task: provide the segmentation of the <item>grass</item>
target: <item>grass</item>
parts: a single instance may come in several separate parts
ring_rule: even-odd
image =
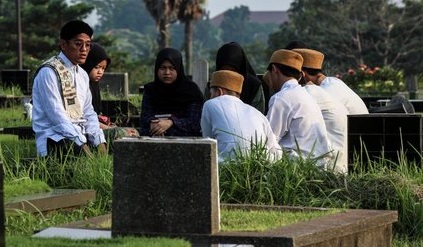
[[[187,247],[191,246],[189,242],[184,240],[173,239],[159,238],[142,238],[131,237],[107,239],[87,240],[73,240],[61,238],[54,238],[50,239],[40,238],[30,238],[19,236],[8,236],[6,239],[7,247],[25,247],[29,246],[34,247],[90,247],[94,246],[111,247],[138,247],[142,246],[155,247]]]
[[[27,177],[24,177],[20,179],[11,180],[4,184],[4,198],[5,202],[7,202],[14,198],[21,196],[44,192],[48,192],[52,190],[50,186],[48,186],[45,182],[36,180],[33,180]]]
[[[235,159],[219,165],[221,203],[243,203],[267,205],[281,205],[338,208],[354,208],[399,210],[399,221],[394,226],[395,237],[394,246],[422,246],[423,238],[423,173],[421,165],[409,161],[403,156],[397,161],[382,159],[377,162],[362,163],[358,162],[354,164],[355,169],[348,176],[338,175],[317,168],[312,160],[292,160],[286,157],[276,161],[269,161],[266,154],[258,144],[251,154],[238,154]],[[52,188],[96,189],[97,193],[97,201],[73,212],[58,212],[47,215],[30,215],[23,212],[7,213],[6,233],[7,237],[28,237],[36,230],[69,222],[110,213],[112,196],[113,159],[111,155],[104,156],[97,154],[92,157],[82,157],[78,158],[67,156],[63,164],[53,159],[36,158],[35,145],[34,140],[18,140],[16,136],[0,135],[0,159],[3,163],[5,183],[7,186],[18,180],[28,179],[43,182]],[[15,106],[7,109],[0,109],[0,127],[6,127],[31,124],[23,118],[22,107]]]
[[[22,91],[19,86],[17,86],[5,87],[0,85],[0,96],[4,96],[8,95],[15,96],[21,96],[23,95]]]
[[[229,210],[221,210],[221,231],[263,231],[277,228],[296,223],[303,221],[307,221],[330,214],[342,212],[341,210],[314,211],[304,212],[295,212],[271,210],[256,210],[248,211],[236,209]]]

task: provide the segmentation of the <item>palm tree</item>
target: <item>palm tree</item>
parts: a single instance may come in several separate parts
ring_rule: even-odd
[[[192,47],[192,35],[194,27],[193,26],[193,21],[200,19],[203,16],[204,10],[203,6],[206,2],[206,0],[182,0],[179,6],[178,19],[181,23],[185,23],[185,41],[184,43],[185,53],[186,71],[191,74]]]
[[[169,44],[170,36],[169,31],[169,27],[170,23],[175,22],[177,19],[180,4],[182,0],[143,0],[148,10],[156,22],[156,27],[159,32],[158,44],[160,49],[167,47]]]

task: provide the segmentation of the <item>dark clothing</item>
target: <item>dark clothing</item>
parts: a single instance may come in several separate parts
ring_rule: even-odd
[[[202,110],[202,103],[198,102],[193,102],[187,106],[173,112],[157,111],[152,104],[152,98],[148,93],[144,93],[142,105],[141,124],[141,131],[140,135],[145,136],[150,136],[150,121],[155,119],[154,115],[159,114],[172,114],[171,118],[173,122],[173,126],[166,131],[165,136],[201,136],[201,131],[200,122]]]
[[[85,64],[80,65],[89,75],[91,71],[91,70],[101,62],[101,61],[106,60],[107,62],[107,67],[110,65],[111,59],[108,57],[106,52],[99,44],[92,42],[91,44],[91,48],[86,60]],[[90,79],[90,89],[92,96],[92,104],[96,113],[101,115],[101,98],[99,82],[95,82]]]
[[[94,110],[99,116],[102,112],[101,111],[101,96],[99,82],[94,82],[90,80],[90,89],[92,96],[92,104],[94,108]]]
[[[82,147],[77,145],[76,143],[68,139],[63,139],[57,142],[51,139],[52,138],[47,138],[47,150],[48,156],[53,157],[55,156],[57,158],[62,161],[63,161],[70,155],[76,156],[80,156],[83,152]]]
[[[216,70],[229,69],[233,70],[239,73],[244,76],[244,80],[241,93],[240,98],[243,102],[247,104],[252,105],[254,99],[258,93],[261,93],[260,86],[261,88],[261,82],[256,76],[256,74],[246,56],[243,49],[238,43],[234,42],[230,42],[220,47],[217,53],[216,58]],[[259,111],[263,112],[265,109],[258,109]]]
[[[200,126],[201,112],[204,101],[203,95],[198,86],[193,82],[187,79],[185,75],[182,60],[182,56],[180,52],[171,48],[165,48],[158,53],[155,64],[155,77],[154,81],[149,83],[144,86],[144,93],[142,103],[141,120],[141,135],[150,136],[150,124],[151,120],[155,119],[155,115],[160,114],[172,114],[173,125],[165,132],[165,136],[201,136],[201,128]],[[164,83],[159,80],[157,75],[160,65],[165,61],[169,61],[175,68],[177,72],[177,78],[173,83],[169,84]]]

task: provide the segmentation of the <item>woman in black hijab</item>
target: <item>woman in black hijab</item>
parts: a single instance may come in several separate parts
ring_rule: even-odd
[[[92,95],[92,103],[94,110],[99,116],[100,127],[103,131],[106,137],[109,141],[117,139],[128,136],[139,136],[138,132],[135,128],[125,127],[118,127],[113,123],[110,122],[110,118],[106,116],[102,115],[101,108],[101,102],[100,81],[104,74],[111,61],[103,47],[96,43],[92,42],[91,45],[90,51],[84,64],[80,65],[87,73],[89,77],[90,90]]]
[[[258,77],[257,77],[255,72],[247,58],[242,47],[238,43],[234,42],[230,42],[225,44],[219,48],[217,52],[216,59],[216,70],[223,70],[223,69],[235,71],[244,76],[244,80],[241,94],[240,99],[245,103],[250,105],[254,107],[258,110],[263,113],[265,112],[265,103],[263,90],[262,83]]]
[[[200,123],[202,107],[204,102],[203,94],[195,83],[187,79],[185,75],[181,54],[178,50],[171,48],[163,48],[157,55],[154,72],[154,81],[149,83],[144,86],[144,93],[142,103],[141,120],[141,135],[148,136],[201,136],[201,130]]]

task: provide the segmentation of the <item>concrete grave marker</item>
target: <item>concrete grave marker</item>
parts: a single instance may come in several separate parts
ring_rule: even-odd
[[[129,92],[129,90],[128,73],[114,72],[106,72],[100,81],[100,87],[101,91],[104,91],[112,95],[121,97],[126,98],[128,98]]]
[[[195,138],[144,138],[137,139],[133,138],[114,141],[114,166],[113,189],[112,218],[112,236],[120,235],[167,234],[211,234],[219,231],[219,221],[220,217],[216,141],[211,139]]]
[[[206,87],[209,80],[209,72],[208,74],[209,67],[207,61],[203,59],[199,60],[197,60],[193,65],[193,80],[199,87],[203,94]]]

